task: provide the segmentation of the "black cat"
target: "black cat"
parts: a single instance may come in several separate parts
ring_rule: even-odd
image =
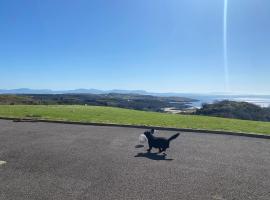
[[[157,148],[158,148],[160,153],[164,151],[166,151],[166,150],[168,147],[169,149],[170,141],[177,138],[180,134],[181,133],[178,133],[172,136],[168,139],[161,137],[156,137],[152,134],[154,134],[154,130],[152,128],[151,131],[148,131],[144,132],[144,134],[147,138],[148,139],[149,149],[146,151],[150,152],[152,148],[152,147]]]

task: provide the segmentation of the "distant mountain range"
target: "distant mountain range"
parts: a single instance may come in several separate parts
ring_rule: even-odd
[[[4,89],[0,89],[0,94],[107,94],[111,93],[126,94],[130,94],[147,95],[163,97],[187,97],[189,98],[202,100],[204,102],[211,102],[215,100],[226,99],[233,99],[237,97],[245,97],[252,98],[256,97],[261,98],[265,98],[269,99],[270,95],[253,95],[247,94],[225,93],[176,93],[170,92],[172,93],[160,93],[150,92],[143,90],[123,90],[117,89],[109,90],[87,89],[82,88],[78,89],[70,90],[61,90],[41,89],[40,89],[18,88],[20,89],[10,89],[8,90]]]
[[[252,103],[258,105],[262,107],[270,107],[270,95],[255,95],[228,93],[211,93],[205,94],[201,93],[159,93],[149,92],[142,90],[121,90],[117,89],[111,90],[86,89],[82,88],[81,89],[67,90],[58,90],[42,89],[38,89],[20,88],[18,89],[9,89],[11,90],[0,89],[0,94],[21,94],[19,95],[26,94],[45,94],[43,95],[50,94],[89,94],[98,95],[114,93],[121,94],[144,95],[149,95],[159,97],[178,97],[187,98],[195,100],[192,104],[193,108],[194,107],[200,108],[204,103],[212,103],[216,101],[228,100],[242,102],[247,102]]]
[[[111,90],[106,90],[90,89],[86,89],[80,88],[82,89],[66,90],[60,90],[40,89],[34,89],[24,88],[21,88],[17,89],[9,89],[11,90],[0,89],[0,94],[107,94],[111,93],[126,94],[135,94],[144,95],[163,96],[183,96],[183,94],[179,93],[155,93],[149,92],[142,90],[121,90],[117,89]]]

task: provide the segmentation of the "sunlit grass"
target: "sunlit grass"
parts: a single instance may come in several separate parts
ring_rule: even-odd
[[[0,117],[15,117],[22,118],[26,117],[35,118],[57,120],[62,120],[78,122],[88,122],[107,123],[131,125],[144,125],[165,127],[184,128],[215,130],[250,133],[265,134],[270,134],[270,122],[262,122],[243,120],[219,118],[217,117],[211,117],[191,115],[187,115],[169,114],[153,112],[148,112],[117,108],[108,107],[90,106],[66,105],[49,106],[37,105],[0,105]]]

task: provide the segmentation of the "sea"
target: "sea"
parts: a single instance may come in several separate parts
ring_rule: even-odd
[[[261,107],[270,107],[270,95],[197,95],[193,94],[195,95],[185,95],[185,97],[187,97],[198,100],[198,101],[193,102],[189,105],[192,107],[199,108],[201,108],[204,103],[210,104],[218,101],[227,100],[242,102],[246,102],[251,103],[257,105]]]

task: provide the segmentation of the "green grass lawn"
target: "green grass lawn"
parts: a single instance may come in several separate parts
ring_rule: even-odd
[[[52,120],[62,120],[78,122],[88,122],[107,123],[131,125],[144,125],[165,127],[184,128],[215,130],[250,133],[265,134],[270,134],[270,122],[260,122],[243,120],[229,119],[212,117],[189,115],[167,114],[162,113],[138,111],[126,109],[108,107],[88,106],[72,106],[67,105],[47,106],[37,105],[33,106],[29,105],[0,105],[0,117],[18,117],[20,118],[29,117]]]

